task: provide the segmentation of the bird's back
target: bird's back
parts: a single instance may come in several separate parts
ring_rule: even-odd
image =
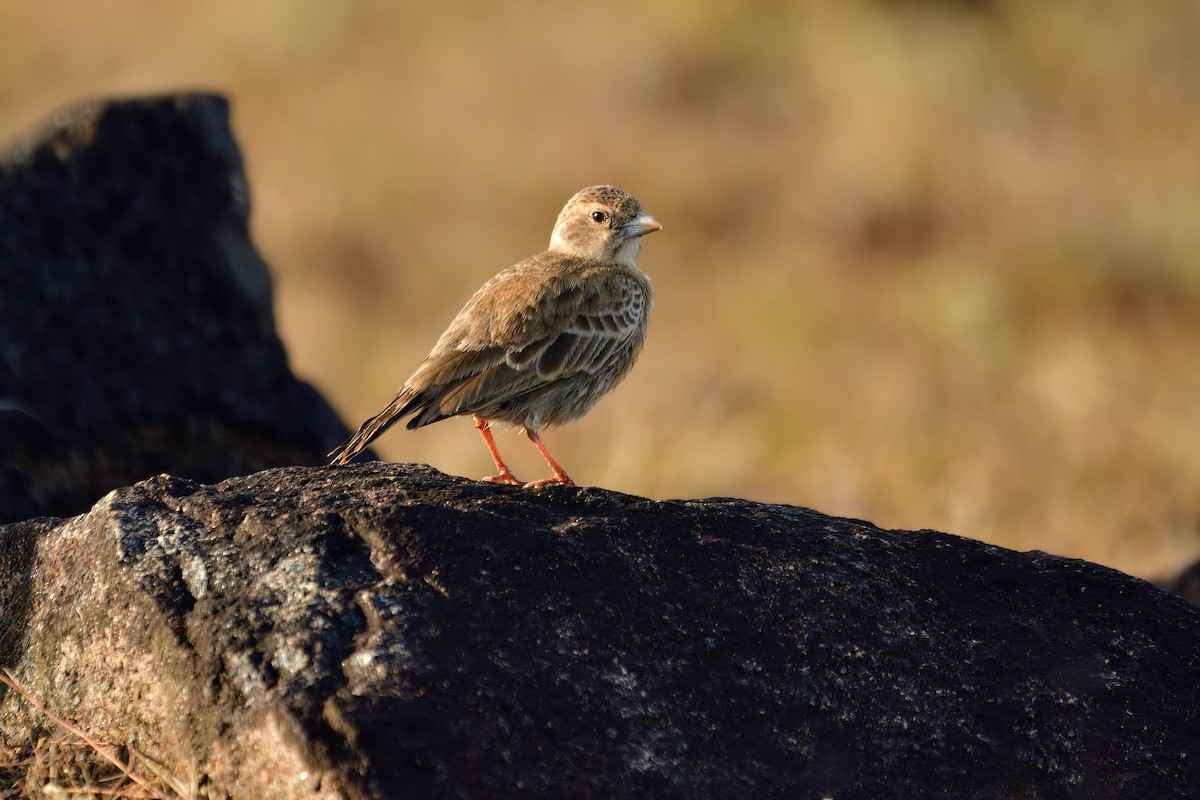
[[[417,414],[408,427],[417,427],[451,416],[468,413],[530,427],[559,424],[579,417],[629,371],[644,341],[653,292],[649,278],[635,267],[598,263],[547,251],[492,277],[464,306],[428,356],[404,385],[411,398],[409,411]]]

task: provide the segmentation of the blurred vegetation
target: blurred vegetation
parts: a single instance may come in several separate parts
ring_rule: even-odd
[[[559,206],[579,187],[608,181],[631,191],[665,223],[639,257],[659,292],[647,349],[631,377],[583,421],[546,437],[578,481],[655,497],[725,495],[804,505],[893,527],[934,527],[1013,547],[1084,557],[1146,576],[1175,570],[1200,553],[1200,9],[1194,2],[950,2],[795,2],[417,3],[300,1],[88,4],[49,0],[0,5],[0,130],[8,138],[64,103],[89,96],[209,87],[231,95],[255,199],[254,235],[277,276],[277,315],[296,370],[327,394],[352,426],[384,405],[472,291],[496,271],[543,248]],[[470,422],[452,421],[383,438],[380,453],[475,477],[492,467]],[[540,477],[546,470],[522,436],[499,437],[518,474]]]

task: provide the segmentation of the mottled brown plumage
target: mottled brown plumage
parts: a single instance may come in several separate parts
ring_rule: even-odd
[[[573,483],[547,450],[538,433],[542,427],[567,423],[582,416],[629,372],[642,346],[653,297],[650,279],[634,265],[642,236],[662,227],[633,197],[613,186],[587,187],[571,198],[557,218],[548,250],[499,273],[480,288],[451,323],[427,357],[384,410],[364,423],[357,432],[332,454],[335,464],[346,464],[398,419],[412,415],[406,426],[412,429],[456,415],[472,414],[499,472],[485,481],[521,483],[504,464],[489,430],[492,421],[521,425],[552,468],[553,477],[526,486]]]

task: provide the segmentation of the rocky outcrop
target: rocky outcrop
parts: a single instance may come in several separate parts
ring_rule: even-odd
[[[1190,797],[1200,781],[1200,610],[1137,579],[1086,562],[1002,549],[935,532],[890,531],[797,508],[724,499],[655,502],[599,490],[555,487],[535,492],[448,478],[426,468],[375,463],[344,468],[275,469],[209,486],[163,476],[109,494],[85,516],[0,527],[1,656],[34,696],[108,740],[129,742],[183,774],[198,763],[211,793],[245,797],[594,797],[1073,798]],[[27,738],[44,720],[11,692],[0,703],[0,730],[7,741]]]
[[[239,151],[229,129],[227,102],[216,96],[184,95],[151,99],[86,103],[63,111],[0,155],[0,452],[0,522],[83,512],[107,491],[165,471],[209,482],[278,465],[317,464],[347,433],[332,410],[311,387],[294,379],[274,329],[270,275],[248,236],[249,196]]]

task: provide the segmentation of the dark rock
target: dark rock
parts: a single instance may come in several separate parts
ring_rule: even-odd
[[[153,99],[90,103],[68,108],[0,155],[0,443],[0,521],[81,513],[106,491],[166,471],[210,482],[276,465],[317,464],[347,433],[332,410],[311,387],[293,378],[274,328],[270,275],[248,236],[249,199],[241,157],[230,132],[226,100],[211,95],[183,95]]]
[[[1178,595],[1194,605],[1200,606],[1200,560],[1183,569],[1177,576],[1157,582],[1160,588]]]
[[[277,469],[208,486],[164,476],[110,494],[84,517],[0,527],[5,659],[33,695],[111,741],[128,741],[183,774],[198,763],[212,791],[237,797],[870,798],[1193,798],[1200,783],[1200,610],[1139,580],[1090,563],[1002,549],[935,532],[890,531],[797,508],[723,499],[657,502],[592,489],[519,490],[445,477],[427,468],[375,463],[347,468]],[[7,741],[26,741],[39,715],[11,693],[0,702],[0,730]]]

